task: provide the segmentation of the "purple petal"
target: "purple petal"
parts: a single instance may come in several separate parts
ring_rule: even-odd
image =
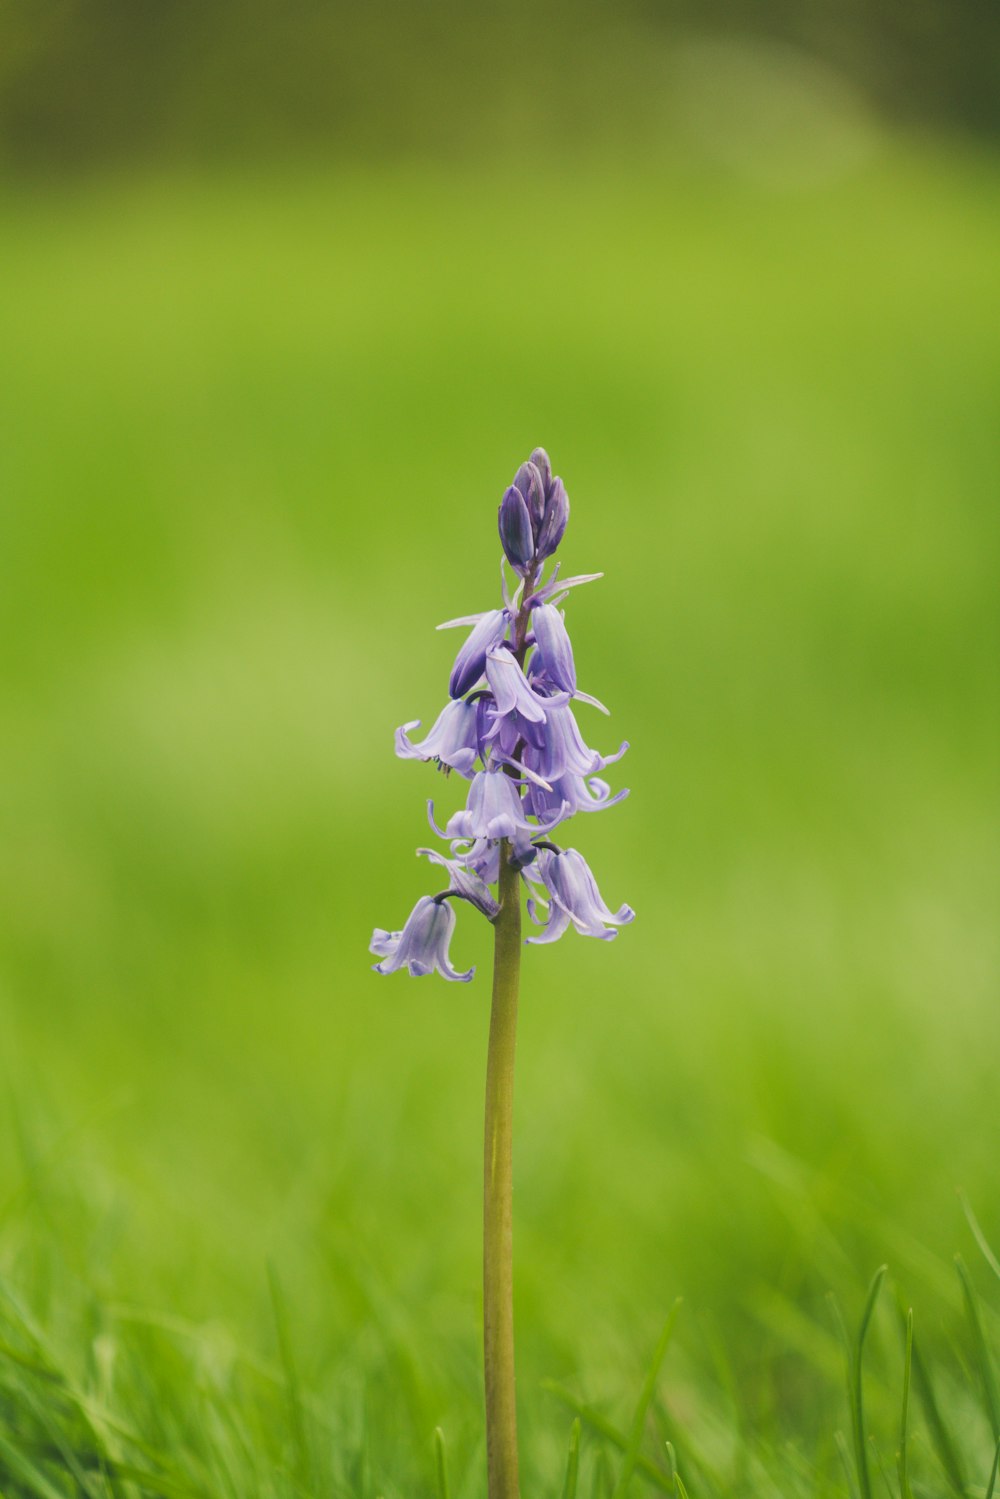
[[[459,698],[475,686],[483,674],[487,653],[500,643],[506,631],[507,617],[505,610],[494,610],[481,618],[459,651],[452,669],[449,685],[449,695],[453,698]]]
[[[532,623],[536,644],[536,651],[547,680],[557,688],[572,694],[576,691],[576,673],[572,647],[563,617],[558,610],[549,604],[541,604],[532,611]]]

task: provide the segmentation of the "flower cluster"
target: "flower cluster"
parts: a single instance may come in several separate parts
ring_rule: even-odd
[[[601,577],[600,573],[560,579],[558,561],[545,581],[545,566],[563,539],[570,511],[566,491],[543,449],[536,449],[519,469],[499,506],[498,521],[504,556],[521,580],[512,594],[501,560],[502,607],[449,621],[438,628],[470,627],[451,670],[448,702],[423,740],[412,739],[420,720],[408,722],[395,731],[395,752],[402,758],[428,761],[469,781],[466,804],[440,829],[429,802],[430,827],[449,845],[449,854],[420,849],[447,873],[448,889],[420,899],[400,932],[375,931],[370,950],[380,958],[374,969],[384,975],[404,966],[416,977],[436,970],[449,980],[469,981],[474,970],[459,974],[451,965],[447,949],[456,920],[449,899],[465,899],[493,922],[500,908],[490,887],[498,883],[501,858],[507,858],[528,887],[528,914],[543,929],[528,942],[554,942],[572,925],[580,934],[609,939],[635,916],[628,905],[610,911],[582,854],[551,841],[555,829],[577,813],[613,807],[628,794],[623,790],[614,795],[600,773],[626,753],[627,741],[609,756],[590,748],[583,739],[572,706],[574,701],[608,709],[578,688],[573,651],[560,606],[570,589]]]

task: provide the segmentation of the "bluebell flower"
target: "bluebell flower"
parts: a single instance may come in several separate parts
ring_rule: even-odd
[[[474,627],[455,659],[449,682],[449,694],[453,699],[461,697],[475,687],[483,676],[487,654],[502,641],[506,632],[508,617],[505,609],[499,609],[482,614],[467,616],[447,622],[437,627],[443,629],[470,624]]]
[[[454,911],[446,899],[423,896],[417,902],[401,932],[390,932],[376,927],[371,940],[370,951],[382,960],[372,967],[383,976],[405,966],[412,976],[424,976],[438,970],[447,980],[467,982],[473,977],[474,968],[460,974],[450,964],[448,948],[456,920]]]
[[[450,700],[440,714],[425,739],[415,745],[409,738],[410,731],[420,726],[420,720],[411,721],[398,728],[395,734],[395,753],[401,758],[437,761],[468,779],[473,775],[475,761],[480,752],[479,715],[477,703],[469,700]]]
[[[545,722],[550,706],[568,702],[568,692],[540,695],[530,684],[512,651],[500,648],[491,650],[486,657],[485,674],[496,705],[496,714],[500,717],[516,713],[521,719],[540,724]],[[490,736],[498,731],[495,723]]]
[[[473,840],[484,838],[490,840],[512,839],[519,833],[535,834],[551,830],[564,814],[562,805],[545,820],[539,819],[536,827],[527,821],[528,809],[515,780],[500,768],[475,774],[470,785],[466,807],[451,816],[443,833],[433,821],[433,804],[429,804],[430,824],[439,835],[450,839]]]
[[[576,672],[572,647],[562,614],[554,605],[542,603],[532,611],[531,621],[536,647],[533,669],[556,689],[561,689],[570,694],[575,694],[577,685]]]
[[[551,847],[539,848],[532,870],[532,880],[540,880],[549,894],[548,904],[535,897],[529,898],[528,907],[532,920],[544,925],[543,933],[527,938],[530,943],[543,944],[558,940],[571,924],[582,935],[609,940],[617,936],[617,928],[634,920],[634,911],[625,903],[613,914],[602,898],[592,872],[581,854],[574,849],[558,850]]]
[[[596,775],[584,776],[569,771],[564,775],[551,781],[548,786],[539,785],[536,781],[528,781],[525,798],[529,811],[541,821],[556,815],[556,809],[562,809],[559,815],[568,817],[579,811],[592,812],[606,809],[618,804],[628,796],[628,789],[623,789],[612,797],[610,786]]]
[[[521,759],[522,768],[534,778],[550,785],[568,775],[580,777],[592,776],[619,760],[629,747],[626,740],[614,754],[605,756],[587,746],[584,742],[571,707],[566,703],[547,707],[544,730],[538,740],[525,738]]]
[[[379,974],[405,967],[417,975],[437,970],[452,980],[470,978],[453,970],[446,951],[456,917],[450,900],[461,899],[495,922],[502,914],[494,890],[501,876],[501,858],[537,889],[528,909],[546,911],[544,933],[531,941],[552,942],[571,924],[587,934],[607,938],[633,917],[629,906],[610,913],[582,856],[572,849],[561,853],[546,838],[561,823],[579,812],[599,811],[618,804],[628,791],[614,793],[600,774],[627,751],[627,740],[613,754],[603,754],[585,743],[571,705],[583,701],[608,712],[597,699],[579,689],[574,654],[562,607],[571,590],[602,576],[598,573],[562,577],[560,561],[546,568],[565,532],[570,508],[566,492],[544,449],[537,448],[517,471],[498,508],[498,527],[504,555],[500,563],[502,607],[453,619],[438,628],[466,627],[469,632],[454,660],[449,681],[449,700],[423,739],[412,738],[421,721],[411,720],[395,730],[395,750],[401,758],[434,762],[468,780],[466,803],[439,828],[428,802],[430,826],[449,846],[448,853],[419,850],[447,873],[448,890],[419,901],[401,933],[377,930],[372,940]],[[511,592],[505,560],[520,578]]]

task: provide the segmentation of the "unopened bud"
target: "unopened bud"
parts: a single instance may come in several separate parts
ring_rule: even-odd
[[[510,563],[518,572],[525,573],[530,569],[535,549],[533,529],[528,507],[521,491],[513,485],[506,490],[498,512],[498,528],[503,549]]]
[[[561,541],[567,526],[569,514],[569,502],[562,480],[556,476],[552,481],[548,489],[542,522],[539,529],[536,550],[537,561],[542,561],[554,553]]]
[[[514,478],[513,483],[525,500],[535,531],[540,527],[545,507],[545,486],[542,474],[533,462],[527,461],[520,466]]]

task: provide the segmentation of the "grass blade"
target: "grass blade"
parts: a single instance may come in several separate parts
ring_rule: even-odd
[[[628,1442],[624,1434],[599,1411],[579,1400],[563,1387],[552,1381],[544,1381],[542,1387],[574,1412],[586,1425],[623,1453],[627,1450]],[[636,1463],[636,1472],[662,1492],[669,1494],[674,1492],[671,1477],[645,1456],[640,1455]]]
[[[267,1268],[268,1280],[280,1357],[285,1377],[288,1401],[289,1415],[295,1459],[295,1477],[300,1486],[307,1489],[310,1485],[310,1462],[304,1413],[297,1371],[292,1352],[286,1309],[274,1265],[269,1263]]]
[[[675,1451],[672,1443],[668,1441],[665,1443],[673,1486],[678,1499],[689,1499],[688,1493],[678,1470]]]
[[[834,1434],[834,1442],[842,1464],[851,1499],[857,1499],[858,1492],[854,1474],[854,1465],[852,1461],[850,1447],[842,1431],[838,1429]]]
[[[579,1453],[581,1430],[581,1419],[576,1416],[571,1429],[566,1472],[563,1490],[563,1499],[575,1499],[577,1489],[579,1465]]]
[[[888,1267],[884,1264],[876,1272],[870,1285],[863,1311],[855,1344],[849,1355],[849,1388],[855,1459],[858,1485],[862,1499],[872,1499],[872,1494],[867,1455],[867,1445],[864,1428],[863,1387],[863,1355],[864,1343],[879,1293]]]
[[[912,1499],[912,1493],[909,1482],[908,1471],[908,1423],[913,1341],[913,1312],[911,1307],[906,1313],[905,1334],[905,1346],[899,1448],[896,1457],[901,1499]]]
[[[998,1441],[996,1449],[990,1478],[985,1497],[985,1499],[993,1499],[998,1473],[1000,1469],[1000,1441]]]
[[[995,1377],[980,1314],[978,1297],[969,1272],[961,1255],[955,1255],[956,1269],[962,1285],[967,1312],[973,1335],[994,1442],[1000,1441],[1000,1406]]]
[[[962,1190],[958,1188],[959,1201],[972,1233],[987,1263],[995,1275],[1000,1279],[1000,1262],[988,1242],[965,1194]]]
[[[990,1483],[987,1488],[987,1499],[993,1499],[993,1491],[997,1486],[997,1472],[1000,1468],[1000,1442],[997,1442],[997,1451],[993,1455],[993,1471],[990,1475]]]
[[[912,1342],[912,1371],[921,1396],[932,1442],[954,1492],[962,1497],[966,1492],[964,1473],[954,1443],[943,1420],[928,1370],[920,1350],[919,1342],[914,1338]]]
[[[680,1297],[674,1303],[657,1343],[633,1416],[625,1456],[612,1499],[624,1499],[636,1466],[645,1426],[646,1417],[655,1392],[656,1381],[674,1328],[681,1303]]]
[[[449,1492],[447,1474],[445,1441],[442,1428],[439,1426],[434,1429],[434,1439],[437,1483],[438,1487],[438,1499],[449,1499]]]

